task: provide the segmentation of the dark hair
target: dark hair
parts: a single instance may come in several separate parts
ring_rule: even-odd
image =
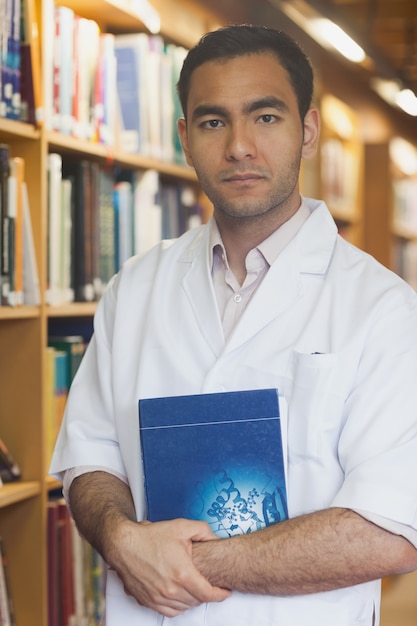
[[[311,105],[314,78],[312,67],[308,58],[296,41],[287,34],[281,31],[265,27],[244,24],[227,26],[206,34],[199,41],[189,52],[183,64],[177,87],[178,93],[185,118],[191,77],[195,69],[209,61],[234,58],[245,55],[269,52],[273,53],[288,73],[297,98],[300,116],[302,121]]]

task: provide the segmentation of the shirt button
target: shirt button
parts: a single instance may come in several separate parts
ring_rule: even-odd
[[[241,294],[235,294],[233,298],[234,302],[236,303],[240,303],[242,299],[242,298]]]

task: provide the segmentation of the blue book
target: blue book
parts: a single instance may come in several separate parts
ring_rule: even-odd
[[[139,399],[139,422],[148,520],[153,522],[181,518],[206,521],[217,536],[224,537],[256,531],[288,518],[288,514],[279,411],[278,390],[274,389],[254,390],[147,399]]]

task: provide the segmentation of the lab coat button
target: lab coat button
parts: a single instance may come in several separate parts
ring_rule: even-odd
[[[236,303],[240,303],[242,299],[242,298],[241,294],[235,294],[233,298],[234,302]]]

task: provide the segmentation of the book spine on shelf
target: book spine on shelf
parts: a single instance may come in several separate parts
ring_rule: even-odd
[[[1,228],[0,239],[0,247],[1,257],[0,261],[1,269],[1,304],[8,304],[8,300],[10,287],[9,278],[9,241],[10,237],[9,218],[8,191],[8,181],[10,173],[10,155],[9,146],[5,144],[0,144],[0,224]]]

